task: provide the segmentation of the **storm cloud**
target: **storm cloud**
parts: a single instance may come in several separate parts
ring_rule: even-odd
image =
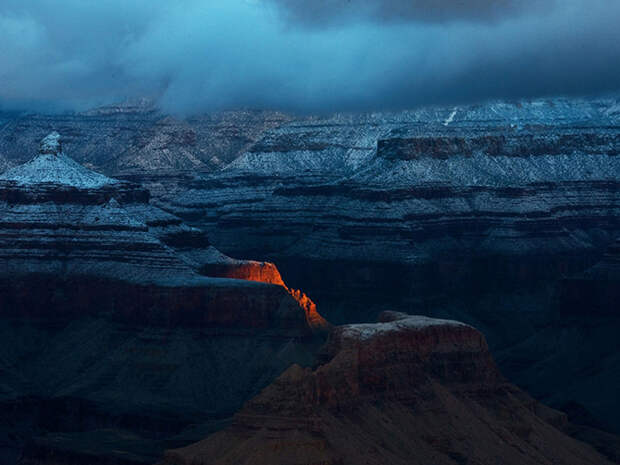
[[[593,94],[620,89],[620,27],[620,3],[616,0],[512,1],[385,0],[351,1],[325,0],[181,0],[174,2],[151,0],[109,0],[105,2],[74,0],[2,0],[0,16],[0,108],[45,111],[77,110],[136,97],[153,97],[167,111],[190,113],[237,107],[267,108],[311,112],[396,109],[431,103],[452,103],[499,98],[515,98],[565,94]]]
[[[539,12],[552,8],[555,4],[555,0],[312,0],[271,0],[280,7],[285,15],[290,19],[316,26],[323,26],[350,21],[367,20],[378,22],[398,22],[411,21],[442,22],[458,20],[475,21],[491,21],[527,13]]]

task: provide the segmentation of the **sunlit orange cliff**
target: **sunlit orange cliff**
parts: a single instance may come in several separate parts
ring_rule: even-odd
[[[287,291],[298,303],[305,311],[307,323],[314,330],[326,330],[330,325],[320,314],[317,309],[317,305],[301,290],[289,288],[285,283],[275,263],[250,260],[242,260],[231,258],[211,247],[211,249],[208,262],[202,264],[200,272],[208,276],[235,279],[267,283],[284,287]]]

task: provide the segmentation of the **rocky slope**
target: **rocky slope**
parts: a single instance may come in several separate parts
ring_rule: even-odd
[[[14,463],[20,455],[36,456],[37,463],[75,463],[98,461],[102,463],[150,463],[169,442],[182,442],[217,425],[292,363],[310,364],[319,341],[310,328],[326,324],[314,307],[298,302],[281,280],[277,283],[261,282],[261,276],[252,269],[277,268],[264,263],[229,259],[210,245],[205,234],[149,203],[149,192],[140,186],[106,177],[83,167],[64,154],[56,132],[43,139],[37,157],[0,175],[0,332],[4,341],[0,350],[0,463]],[[251,270],[232,279],[207,277],[208,268],[229,262],[229,270]]]
[[[567,422],[561,414],[539,404],[515,387],[505,382],[495,367],[483,336],[472,327],[456,322],[385,312],[378,324],[347,325],[334,330],[324,348],[323,362],[314,369],[293,366],[243,408],[229,428],[193,445],[166,453],[164,463],[176,465],[223,464],[387,464],[542,464],[598,464],[611,463],[590,447],[571,438],[561,431]]]

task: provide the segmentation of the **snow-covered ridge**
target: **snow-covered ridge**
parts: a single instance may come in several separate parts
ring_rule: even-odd
[[[87,169],[62,153],[61,153],[57,155],[47,154],[40,154],[30,161],[23,165],[10,169],[0,176],[0,180],[7,181],[13,181],[21,185],[51,183],[86,189],[89,188],[99,188],[106,185],[111,185],[120,182]]]
[[[8,170],[0,176],[0,181],[13,181],[20,185],[43,184],[56,184],[74,187],[82,189],[92,189],[115,184],[119,181],[87,169],[69,157],[63,154],[58,133],[53,132],[41,141],[40,153],[30,161],[24,164]]]
[[[292,176],[325,173],[347,176],[364,169],[375,158],[378,140],[416,136],[438,138],[469,138],[490,135],[509,136],[527,136],[534,130],[534,135],[545,134],[552,128],[558,137],[584,134],[586,139],[590,130],[604,135],[618,125],[620,102],[616,96],[612,98],[588,99],[557,98],[509,102],[496,101],[473,105],[424,107],[400,112],[383,112],[351,114],[337,114],[294,119],[265,132],[260,140],[223,170],[224,174],[233,172],[266,175]]]

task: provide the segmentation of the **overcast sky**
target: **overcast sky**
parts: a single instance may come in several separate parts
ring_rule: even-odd
[[[0,5],[0,108],[53,111],[76,110],[142,96],[154,98],[168,111],[186,113],[243,107],[313,112],[407,108],[429,103],[454,103],[499,98],[513,98],[568,94],[593,94],[620,89],[620,0],[175,0],[1,0]]]

